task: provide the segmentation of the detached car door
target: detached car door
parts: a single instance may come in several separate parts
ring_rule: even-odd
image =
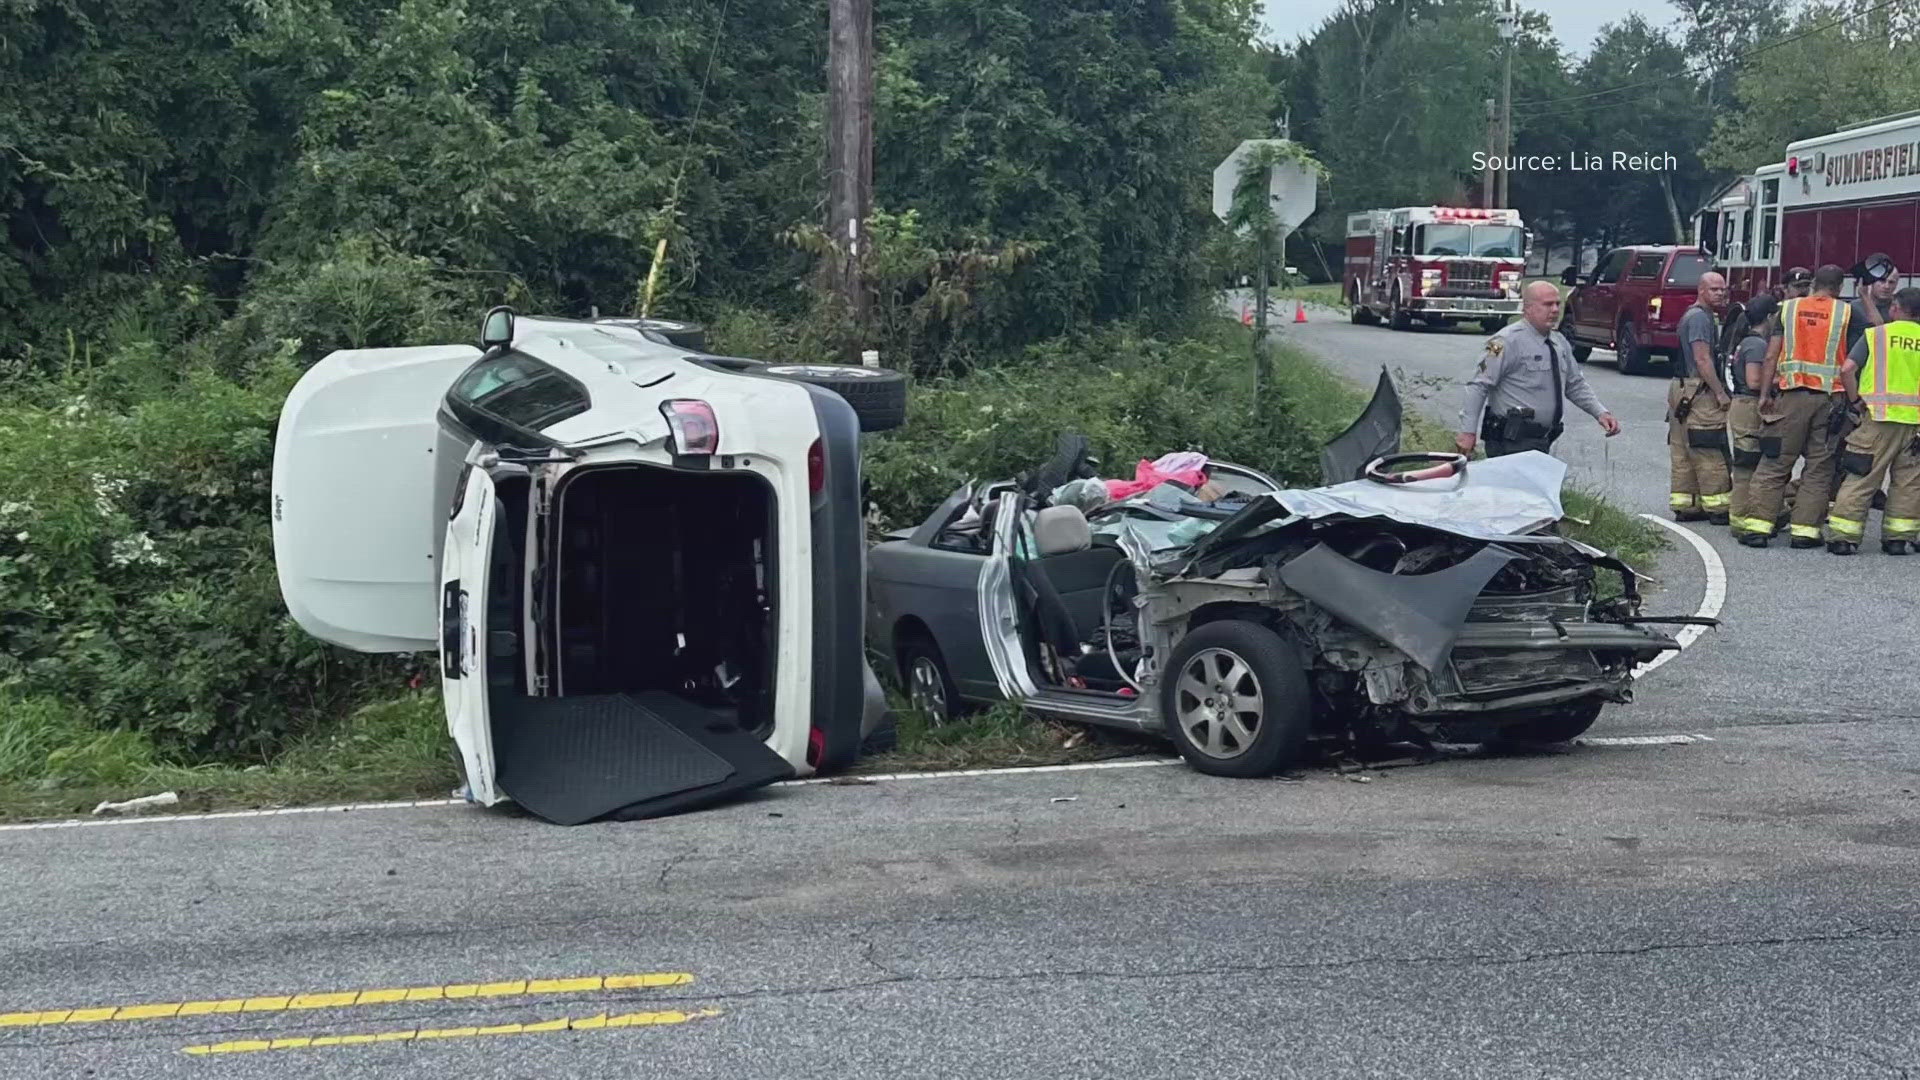
[[[481,353],[468,345],[333,352],[305,373],[288,396],[277,429],[271,486],[274,556],[283,599],[294,620],[310,635],[356,651],[374,653],[425,652],[437,649],[439,561],[449,507],[471,440],[442,427],[437,417],[445,390]]]

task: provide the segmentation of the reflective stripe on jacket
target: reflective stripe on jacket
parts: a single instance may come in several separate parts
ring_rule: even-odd
[[[1819,296],[1788,299],[1781,316],[1783,346],[1777,369],[1777,385],[1781,390],[1808,389],[1831,393],[1838,387],[1841,361],[1844,354],[1851,309],[1836,298]]]
[[[1860,378],[1862,396],[1871,415],[1878,421],[1920,425],[1920,324],[1909,319],[1872,328],[1867,340],[1868,357]]]

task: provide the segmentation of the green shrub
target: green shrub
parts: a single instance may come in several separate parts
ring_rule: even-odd
[[[267,267],[256,276],[236,318],[224,325],[209,343],[209,351],[220,359],[222,370],[236,372],[291,346],[293,354],[308,365],[336,349],[374,348],[468,340],[474,336],[484,297],[495,296],[524,301],[524,292],[512,278],[470,279],[457,284],[431,259],[396,252],[368,234],[350,234],[324,255],[309,261],[291,260]]]
[[[139,733],[126,730],[101,730],[94,728],[74,705],[45,696],[22,694],[12,687],[0,687],[0,781],[28,781],[41,779],[119,781],[127,780],[152,764],[152,748]]]
[[[328,648],[297,629],[284,611],[272,559],[268,507],[273,431],[294,369],[281,357],[257,383],[244,386],[202,369],[181,374],[169,395],[116,411],[75,392],[51,408],[0,404],[0,438],[9,448],[10,469],[0,470],[0,679],[14,680],[24,694],[56,697],[101,729],[124,727],[144,732],[164,755],[258,757],[318,719],[339,715],[375,673],[394,665]]]
[[[1283,388],[1270,394],[1262,417],[1254,414],[1250,384],[1251,360],[1240,334],[1199,327],[1194,337],[1173,340],[1143,336],[1130,327],[1033,346],[1021,361],[958,378],[921,381],[912,391],[906,427],[867,440],[866,474],[885,526],[891,528],[917,521],[961,482],[1009,478],[1051,458],[1059,434],[1075,430],[1090,439],[1104,477],[1131,479],[1138,461],[1188,449],[1267,471],[1284,482],[1317,483],[1319,444],[1358,414],[1360,399],[1298,354],[1280,350],[1275,381]]]

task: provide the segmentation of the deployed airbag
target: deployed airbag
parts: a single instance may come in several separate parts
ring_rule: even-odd
[[[1476,599],[1495,574],[1516,555],[1489,546],[1460,564],[1428,575],[1394,575],[1373,570],[1354,562],[1322,542],[1281,567],[1278,573],[1286,586],[1348,624],[1369,633],[1402,652],[1427,671],[1437,671],[1445,661]]]

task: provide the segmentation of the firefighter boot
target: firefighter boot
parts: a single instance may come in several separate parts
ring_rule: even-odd
[[[1910,542],[1902,539],[1882,540],[1881,548],[1884,554],[1896,556],[1904,556],[1911,553]]]
[[[1821,538],[1816,536],[1791,535],[1790,540],[1790,549],[1817,549],[1824,545]]]
[[[1846,556],[1856,554],[1858,546],[1855,542],[1847,540],[1829,540],[1826,545],[1828,552],[1835,555]]]

